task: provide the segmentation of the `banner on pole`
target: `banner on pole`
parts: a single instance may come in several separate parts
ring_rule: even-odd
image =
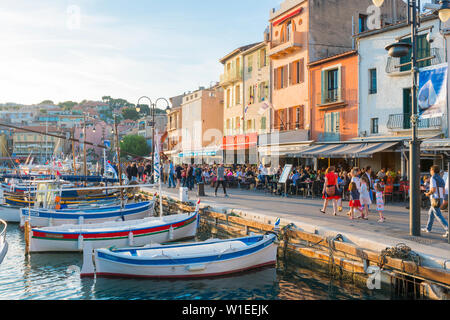
[[[418,103],[419,115],[421,119],[435,118],[443,116],[446,110],[447,88],[448,64],[440,64],[434,66],[426,67],[421,69],[419,75],[419,82]]]

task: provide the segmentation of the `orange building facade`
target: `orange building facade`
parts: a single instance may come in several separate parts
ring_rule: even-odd
[[[358,137],[358,55],[357,51],[350,51],[345,53],[311,63],[308,66],[309,80],[310,85],[309,90],[309,95],[311,103],[311,139],[317,142],[346,141]]]

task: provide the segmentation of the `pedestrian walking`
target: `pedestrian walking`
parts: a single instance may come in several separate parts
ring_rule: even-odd
[[[370,197],[370,192],[369,185],[370,183],[366,175],[363,175],[361,179],[360,200],[361,204],[363,208],[363,212],[361,216],[360,217],[361,219],[368,220],[369,211],[369,207],[372,203]]]
[[[175,175],[175,169],[173,164],[171,160],[169,160],[168,168],[169,166],[168,175],[168,184],[169,184],[168,188],[171,188],[173,186],[174,189],[176,187],[174,179]]]
[[[178,189],[181,185],[182,177],[182,170],[183,170],[181,166],[179,165],[177,165],[176,170],[175,168],[177,183],[177,187]]]
[[[335,217],[337,214],[337,201],[340,197],[338,194],[338,182],[337,175],[335,172],[335,167],[331,166],[326,170],[324,187],[322,192],[324,201],[323,209],[319,210],[324,214],[326,214],[326,210],[328,205],[329,200],[332,200],[334,213],[333,214]]]
[[[446,231],[446,232],[442,237],[447,238],[449,234],[449,228],[448,223],[443,216],[440,209],[443,199],[445,192],[445,183],[443,179],[439,175],[440,170],[439,166],[436,165],[431,167],[430,172],[431,176],[430,187],[430,191],[426,193],[426,196],[430,197],[431,207],[429,211],[429,218],[426,227],[421,230],[424,232],[429,234],[432,230],[433,224],[436,217]]]
[[[221,185],[222,185],[225,196],[225,197],[229,197],[228,196],[226,189],[225,170],[225,169],[222,163],[217,169],[217,175],[216,173],[217,179],[217,181],[215,191],[215,195],[217,198],[217,192],[220,184]]]
[[[359,210],[360,210],[361,204],[359,198],[360,200],[360,195],[359,191],[355,182],[351,182],[349,186],[350,198],[349,207],[350,205],[350,212],[349,217],[350,215],[350,220],[353,220],[354,218],[354,212],[355,208]]]
[[[375,187],[376,197],[376,209],[379,214],[379,218],[380,218],[378,222],[380,223],[384,223],[385,222],[385,218],[383,214],[384,210],[384,204],[383,189],[380,183],[376,183]]]

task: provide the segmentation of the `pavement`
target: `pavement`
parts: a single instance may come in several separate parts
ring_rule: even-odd
[[[375,210],[370,211],[369,220],[350,220],[346,214],[349,209],[347,200],[343,202],[344,210],[336,216],[332,216],[333,210],[331,201],[326,214],[319,212],[323,205],[323,199],[304,198],[300,196],[281,197],[259,190],[227,189],[229,198],[224,197],[223,190],[219,188],[217,197],[214,196],[214,189],[209,186],[205,186],[206,197],[200,197],[202,206],[210,206],[216,211],[230,213],[235,213],[253,220],[272,224],[280,217],[282,226],[293,222],[298,229],[325,236],[343,235],[346,242],[351,242],[363,248],[380,251],[388,247],[392,247],[400,243],[404,243],[424,258],[424,265],[432,267],[450,269],[450,246],[447,239],[441,238],[445,231],[438,221],[436,220],[431,233],[427,234],[422,233],[422,237],[413,237],[409,235],[409,212],[406,208],[404,203],[390,203],[385,205],[384,215],[386,219],[386,223],[378,223],[379,217]],[[179,200],[179,189],[162,187],[163,195]],[[428,214],[427,210],[422,210],[421,218],[422,228],[426,225]],[[197,189],[188,192],[190,201],[198,200]],[[142,188],[146,191],[154,192],[154,189]],[[448,220],[448,212],[444,212],[444,217]]]

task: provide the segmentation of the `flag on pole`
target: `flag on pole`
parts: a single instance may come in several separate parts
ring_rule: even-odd
[[[160,165],[160,153],[161,141],[160,137],[162,137],[158,134],[157,133],[155,137],[155,141],[154,168],[154,182],[159,184],[161,166]]]
[[[263,103],[258,112],[260,116],[261,115],[264,114],[270,107],[268,103]]]
[[[110,162],[109,160],[106,166],[106,170],[104,171],[109,172],[114,174],[114,178],[117,179],[118,177],[118,175],[116,171],[112,165],[111,166]]]

